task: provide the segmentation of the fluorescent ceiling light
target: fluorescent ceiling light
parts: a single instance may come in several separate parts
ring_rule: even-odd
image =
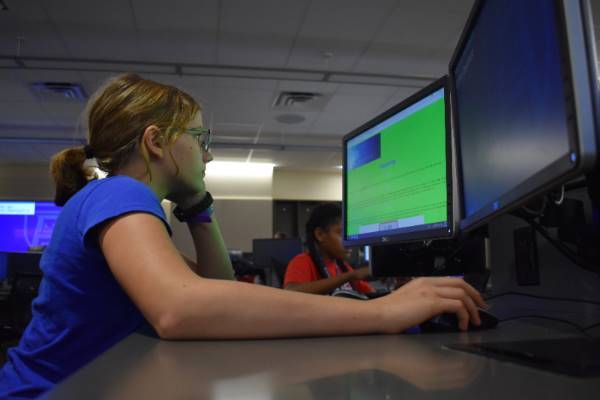
[[[268,177],[272,176],[273,170],[275,164],[267,163],[237,162],[223,161],[212,161],[206,165],[206,174],[208,178],[213,177]]]

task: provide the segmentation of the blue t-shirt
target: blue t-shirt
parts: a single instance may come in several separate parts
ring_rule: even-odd
[[[171,233],[159,200],[148,186],[132,178],[124,176],[116,176],[90,182],[66,203],[56,223],[51,240],[42,257],[40,265],[43,275],[38,294],[32,305],[32,318],[16,348],[8,350],[8,360],[0,372],[0,398],[32,398],[41,394],[130,334],[144,322],[143,316],[115,279],[99,247],[96,227],[111,219],[130,212],[144,212],[154,215],[163,221],[169,234]]]

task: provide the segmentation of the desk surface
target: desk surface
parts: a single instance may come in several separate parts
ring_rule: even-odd
[[[553,324],[543,326],[514,321],[504,323],[493,331],[443,334],[399,335],[240,341],[207,341],[167,342],[138,333],[133,334],[69,378],[48,394],[49,399],[83,398],[88,399],[283,399],[460,399],[591,399],[600,396],[600,378],[588,379],[570,377],[448,349],[446,344],[556,338],[574,336],[569,327],[564,328]]]

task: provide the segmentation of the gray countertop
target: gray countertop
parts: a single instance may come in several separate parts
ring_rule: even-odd
[[[433,399],[583,399],[600,398],[600,378],[576,378],[449,349],[445,345],[456,343],[468,343],[557,338],[578,335],[569,328],[548,322],[538,324],[510,320],[492,331],[440,334],[394,335],[242,341],[203,341],[169,342],[139,333],[134,333],[59,385],[47,395],[49,399],[266,399]]]

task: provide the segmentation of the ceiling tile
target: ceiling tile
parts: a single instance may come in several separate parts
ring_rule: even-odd
[[[312,2],[301,29],[288,63],[288,67],[344,71],[350,70],[358,58],[385,20],[395,2],[394,0],[361,0],[349,2],[344,0],[329,0]]]
[[[131,0],[131,2],[136,19],[136,25],[138,29],[165,32],[175,32],[183,35],[187,33],[212,32],[216,31],[218,24],[218,5],[219,1],[215,0],[192,1],[186,0],[170,0],[167,2],[163,0]]]
[[[279,91],[289,91],[310,92],[314,92],[323,94],[327,94],[334,93],[337,89],[339,87],[339,83],[323,82],[294,81],[279,81]]]
[[[256,0],[251,2],[242,0],[224,0],[222,4],[222,15],[219,36],[217,62],[223,64],[261,66],[284,67],[287,57],[301,23],[308,0]]]
[[[377,112],[379,114],[393,107],[410,96],[414,94],[421,89],[415,88],[400,88],[381,106]]]
[[[398,87],[390,86],[375,85],[353,84],[340,84],[339,88],[337,91],[338,94],[352,94],[372,96],[390,96],[398,91]]]
[[[270,105],[273,100],[274,95],[273,91],[252,90],[225,88],[221,88],[215,91],[215,104],[211,106],[213,112],[215,123],[231,123],[254,124],[261,124]]]
[[[272,91],[276,90],[278,84],[278,80],[264,79],[259,79],[239,78],[230,77],[226,78],[214,78],[214,86],[218,89],[223,88],[246,89],[252,89]]]
[[[399,4],[374,39],[369,49],[365,52],[356,66],[355,71],[366,71],[400,75],[428,76],[442,73],[447,66],[449,59],[448,44],[456,42],[465,23],[473,0],[464,0],[449,2],[442,0],[426,0],[418,2],[407,0],[401,0]]]
[[[49,15],[65,42],[70,56],[75,58],[108,59],[120,59],[124,60],[139,59],[139,45],[136,34],[133,12],[128,2],[117,0],[107,0],[100,2],[87,2],[76,0],[44,0],[43,4]]]
[[[0,101],[34,101],[36,100],[33,94],[31,93],[27,84],[22,81],[20,76],[16,70],[0,69]]]
[[[140,47],[139,50],[141,58],[145,60],[168,62],[197,63],[216,63],[216,48],[217,32],[219,17],[217,0],[201,1],[176,0],[167,2],[160,0],[132,0],[133,10]]]
[[[159,31],[154,31],[138,29],[137,34],[137,52],[140,60],[157,62],[178,63],[213,64],[216,62],[216,41],[217,35],[215,30],[202,32],[182,32],[177,30]]]
[[[10,10],[0,12],[0,54],[9,55],[17,55],[17,38],[22,38],[20,45],[20,55],[25,56],[54,56],[63,57],[67,56],[66,49],[63,44],[60,37],[54,28],[52,22],[47,16],[43,8],[38,2],[26,1],[15,1],[10,3]]]
[[[320,112],[316,111],[310,112],[290,112],[270,110],[266,115],[264,121],[264,126],[263,131],[269,133],[274,133],[283,135],[297,133],[295,134],[300,134],[309,132],[311,127],[320,115]],[[304,118],[304,121],[298,123],[290,124],[279,122],[276,118],[283,115],[292,115]]]
[[[345,94],[337,94],[331,100],[326,108],[321,114],[319,118],[313,126],[311,133],[320,134],[318,133],[333,134],[342,136],[375,116],[377,112],[386,101],[386,96],[364,96]]]

